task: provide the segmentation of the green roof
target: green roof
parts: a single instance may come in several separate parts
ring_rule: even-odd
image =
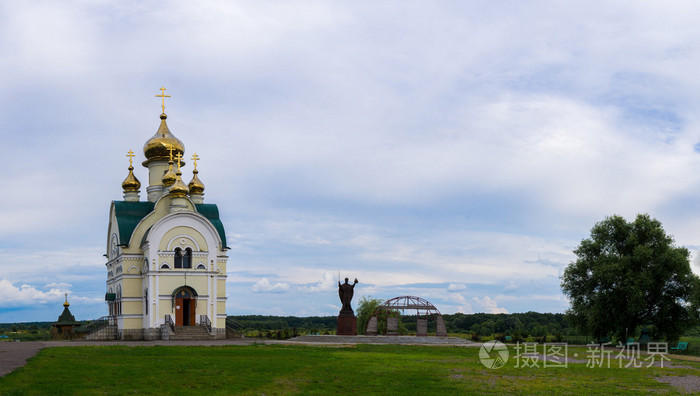
[[[199,213],[205,217],[213,224],[220,236],[222,245],[222,249],[228,248],[226,238],[224,227],[219,217],[218,205],[214,204],[195,204],[198,213]]]
[[[59,316],[58,321],[53,323],[53,325],[78,325],[81,323],[76,321],[74,316],[72,315],[67,306],[65,306],[64,309],[63,313]]]
[[[135,228],[144,217],[153,211],[155,203],[146,201],[139,201],[135,202],[131,201],[114,201],[115,209],[115,214],[117,219],[119,230],[119,240],[121,246],[127,246],[130,240],[132,234]]]
[[[116,218],[118,223],[120,246],[127,246],[134,230],[140,221],[154,209],[154,203],[146,201],[114,201]],[[216,229],[221,239],[223,249],[228,248],[226,238],[224,227],[219,217],[219,212],[216,204],[196,204],[195,206],[198,213],[202,215],[209,220]],[[148,234],[147,232],[144,237]]]

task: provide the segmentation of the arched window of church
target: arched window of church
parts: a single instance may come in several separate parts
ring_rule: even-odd
[[[174,253],[174,268],[182,268],[183,260],[183,250],[178,247],[176,247]]]
[[[192,266],[192,249],[190,248],[186,248],[183,257],[182,268],[191,268]]]
[[[122,293],[120,284],[117,288],[116,305],[116,315],[121,315],[122,313]]]

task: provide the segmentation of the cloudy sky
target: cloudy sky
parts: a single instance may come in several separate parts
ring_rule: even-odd
[[[68,292],[72,311],[81,320],[105,315],[106,250],[109,201],[122,199],[121,183],[126,175],[130,148],[143,160],[142,144],[158,130],[160,110],[159,87],[166,86],[169,129],[186,144],[186,155],[199,154],[200,179],[206,184],[205,202],[218,203],[230,244],[227,314],[336,315],[340,307],[336,289],[337,276],[360,279],[354,295],[384,298],[413,294],[428,299],[443,312],[563,312],[569,304],[559,289],[560,275],[573,258],[572,251],[595,223],[614,213],[631,219],[640,212],[659,219],[678,243],[693,250],[695,273],[700,241],[700,33],[697,2],[419,1],[89,1],[0,2],[0,135],[3,144],[0,207],[0,322],[55,320],[61,312],[62,294]],[[136,176],[146,184],[146,169],[138,165]],[[182,171],[189,180],[191,162]]]

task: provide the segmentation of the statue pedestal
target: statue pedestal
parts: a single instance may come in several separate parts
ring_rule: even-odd
[[[356,316],[353,314],[342,314],[338,316],[337,323],[337,330],[336,335],[348,335],[355,336],[357,335],[356,322]]]

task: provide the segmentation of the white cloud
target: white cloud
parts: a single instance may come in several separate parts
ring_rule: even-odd
[[[461,283],[457,284],[449,284],[449,285],[447,289],[449,291],[455,292],[458,291],[463,291],[467,289],[466,285]]]
[[[70,289],[72,285],[68,283],[62,282],[52,282],[45,285],[45,288],[55,289],[68,290]]]
[[[509,292],[510,292],[514,291],[518,289],[518,285],[512,280],[508,282],[508,284],[504,287],[504,291]]]
[[[7,279],[0,279],[0,298],[3,302],[3,307],[28,307],[37,304],[43,304],[60,301],[64,298],[65,293],[69,293],[70,284],[60,284],[52,283],[45,286],[46,291],[42,291],[28,284],[23,284],[16,286]]]
[[[252,291],[258,293],[277,293],[284,292],[289,290],[289,285],[285,283],[278,282],[273,284],[266,278],[262,278],[252,286]]]
[[[456,304],[454,312],[458,312],[468,314],[474,313],[473,307],[466,299],[462,294],[457,293],[453,293],[448,296],[448,300],[449,300]]]
[[[507,301],[511,301],[525,299],[532,301],[540,301],[544,300],[553,301],[563,301],[565,298],[563,294],[550,295],[534,294],[524,294],[519,296],[507,295],[498,295],[493,301],[497,300],[502,303]]]
[[[300,286],[300,289],[309,292],[330,291],[336,289],[338,280],[331,272],[324,272],[322,280],[318,281],[318,282]]]
[[[477,307],[477,312],[492,313],[509,313],[506,309],[498,306],[498,302],[495,300],[487,296],[482,297],[484,298],[473,297],[472,299]]]
[[[4,278],[13,282],[20,282],[34,284],[54,283],[58,285],[73,284],[85,282],[97,282],[98,278],[103,288],[106,275],[104,264],[103,250],[99,247],[83,247],[72,244],[62,250],[56,249],[40,249],[0,248],[0,254],[4,258],[0,263],[0,272],[4,274]],[[103,289],[99,291],[104,293]]]

